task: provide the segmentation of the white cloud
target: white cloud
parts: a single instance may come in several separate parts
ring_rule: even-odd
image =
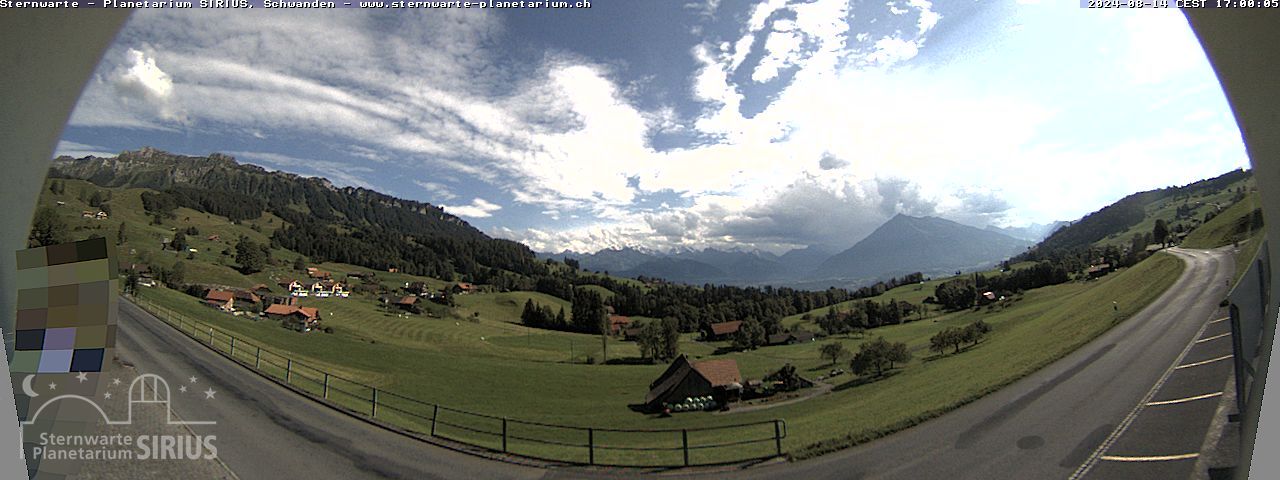
[[[107,148],[95,145],[86,144],[65,140],[59,141],[54,152],[54,157],[65,156],[76,158],[82,158],[86,156],[105,157],[114,157],[117,153],[110,152]]]
[[[433,199],[437,199],[447,201],[457,198],[457,195],[446,185],[440,183],[417,180],[413,180],[414,183],[428,192]]]
[[[484,218],[491,217],[494,212],[502,209],[501,206],[480,198],[474,198],[470,205],[452,206],[440,205],[446,212],[454,215],[472,218]]]
[[[155,101],[167,99],[173,92],[173,82],[169,75],[158,67],[154,57],[150,57],[142,51],[131,49],[127,52],[128,57],[127,64],[118,74],[114,80],[116,86],[122,94]]]
[[[351,186],[374,189],[373,185],[365,178],[357,173],[373,173],[373,169],[344,162],[303,158],[271,152],[232,151],[226,153],[241,161],[256,164],[265,168],[276,169],[286,168],[291,171],[307,171],[331,180],[335,184],[341,186]]]

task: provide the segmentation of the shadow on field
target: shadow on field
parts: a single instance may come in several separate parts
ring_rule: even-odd
[[[860,377],[848,382],[836,386],[831,390],[834,392],[842,391],[848,389],[853,388],[890,378],[900,373],[901,370],[896,369],[885,373],[884,375],[877,377]]]
[[[637,357],[627,357],[625,358],[614,358],[610,359],[605,362],[606,365],[651,365],[654,363],[649,359]]]

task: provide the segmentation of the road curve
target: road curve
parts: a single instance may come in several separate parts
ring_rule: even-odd
[[[741,471],[668,475],[715,478],[918,479],[1066,478],[1094,456],[1097,449],[1131,413],[1218,310],[1234,268],[1229,250],[1169,250],[1187,263],[1178,281],[1150,306],[1064,358],[1003,389],[944,416],[874,442],[802,462],[764,466]],[[219,422],[217,426],[195,427],[198,434],[218,434],[220,458],[242,478],[591,478],[633,476],[636,472],[570,468],[539,469],[483,459],[418,442],[329,409],[267,381],[199,345],[129,303],[122,301],[117,351],[144,373],[157,373],[167,378],[185,378],[193,371],[234,401],[212,403],[187,413],[175,404],[177,413]]]

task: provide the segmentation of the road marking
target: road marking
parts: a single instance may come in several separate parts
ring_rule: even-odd
[[[1162,376],[1104,441],[1076,471],[1070,476],[1068,480],[1078,480],[1084,477],[1103,456],[1104,452],[1112,446],[1127,429],[1146,406],[1153,398],[1156,393],[1167,381],[1176,369],[1178,364],[1182,362],[1195,344],[1195,339],[1201,337],[1209,324],[1204,323],[1176,359],[1171,363]]]
[[[1230,317],[1224,317],[1222,318],[1210,321],[1209,323],[1212,324],[1218,323],[1224,321],[1226,321],[1230,319]]]
[[[1160,456],[1130,457],[1132,456],[1104,456],[1100,457],[1101,460],[1123,462],[1148,462],[1169,461],[1191,459],[1199,457],[1199,453],[1190,453],[1187,454]]]
[[[1145,405],[1149,406],[1170,405],[1184,403],[1204,399],[1212,398],[1221,396],[1224,392],[1218,392],[1179,399],[1162,401],[1150,402]]]
[[[1224,355],[1224,356],[1204,361],[1188,364],[1177,366],[1176,369],[1181,369],[1194,367],[1208,364],[1232,358],[1234,355]]]
[[[1203,343],[1220,338],[1222,338],[1227,337],[1231,335],[1231,333],[1225,333],[1223,334],[1217,335],[1212,337],[1201,339],[1196,341],[1197,345],[1199,343]]]

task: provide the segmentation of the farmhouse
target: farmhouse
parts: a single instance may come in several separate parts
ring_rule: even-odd
[[[234,308],[240,310],[250,310],[256,308],[261,304],[262,300],[258,295],[250,291],[242,290],[238,290],[233,293],[234,298],[233,303]]]
[[[248,290],[256,294],[270,294],[271,292],[270,288],[265,284],[259,284],[255,285]]]
[[[451,289],[452,293],[459,294],[467,294],[472,293],[477,290],[473,284],[465,282],[461,282],[454,285]]]
[[[318,327],[320,315],[318,309],[311,307],[300,307],[292,305],[273,304],[266,309],[265,314],[270,318],[280,320],[285,328],[289,328],[301,332],[308,332]]]
[[[235,301],[235,295],[231,292],[223,290],[211,289],[206,294],[204,298],[204,303],[209,306],[216,308],[223,311],[229,311],[233,310]]]
[[[770,335],[767,338],[767,345],[773,346],[776,345],[788,345],[806,343],[814,341],[816,337],[813,333],[807,332],[786,332],[778,334]]]
[[[1112,264],[1103,263],[1096,265],[1091,265],[1086,271],[1087,276],[1090,278],[1097,278],[1105,275],[1113,270]]]
[[[418,303],[419,297],[412,295],[408,295],[410,296],[405,296],[391,303],[404,310],[412,311]]]
[[[705,405],[701,408],[710,408],[715,405],[724,405],[738,398],[742,388],[742,378],[736,361],[731,359],[711,360],[693,363],[689,361],[685,355],[680,355],[662,375],[652,383],[644,403],[649,410],[657,412],[683,405]],[[703,401],[694,402],[690,399],[710,397],[715,403]]]
[[[741,321],[730,321],[711,324],[704,332],[704,339],[708,341],[715,341],[727,339],[739,330],[743,322]]]
[[[627,316],[613,315],[609,315],[609,323],[610,333],[613,335],[618,335],[624,332],[631,323],[631,321]]]
[[[430,291],[430,289],[426,283],[421,281],[408,282],[404,288],[407,293],[415,295],[427,295]]]
[[[329,280],[313,282],[310,288],[310,295],[321,298],[332,297],[348,298],[349,294],[344,288],[341,283]]]
[[[286,280],[278,282],[279,285],[287,290],[291,296],[300,297],[305,297],[309,295],[307,287],[297,280]]]

